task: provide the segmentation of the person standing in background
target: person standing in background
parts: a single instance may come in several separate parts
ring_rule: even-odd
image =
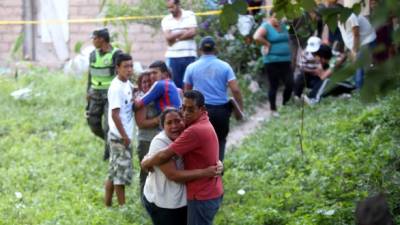
[[[359,58],[361,57],[362,48],[367,47],[370,51],[375,47],[376,43],[376,34],[375,30],[370,23],[366,17],[352,13],[346,21],[345,23],[338,22],[338,26],[340,30],[344,43],[346,47],[350,52],[351,59],[355,62]],[[364,80],[364,68],[358,68],[354,77],[356,89],[360,89],[362,87]]]
[[[253,36],[254,40],[258,43],[262,44],[262,51],[264,66],[264,74],[268,79],[270,85],[268,94],[272,116],[278,117],[279,115],[276,104],[276,97],[280,81],[284,83],[285,89],[283,95],[283,105],[285,105],[290,99],[292,93],[293,83],[293,76],[291,66],[291,52],[289,42],[289,34],[285,23],[281,22],[276,18],[276,14],[271,9],[270,14],[267,22],[264,22],[256,31]]]
[[[166,16],[162,19],[161,26],[164,33],[164,36],[168,44],[168,48],[165,54],[168,65],[172,71],[172,78],[175,84],[179,88],[183,89],[183,78],[186,68],[190,63],[194,62],[197,56],[196,47],[196,43],[194,39],[195,35],[196,35],[197,23],[195,15],[192,11],[183,10],[180,6],[180,0],[166,0],[167,7],[170,14]]]
[[[105,144],[105,147],[103,159],[106,160],[109,158],[109,147],[107,143],[107,134],[109,129],[107,120],[108,116],[108,107],[107,92],[111,82],[115,76],[115,62],[118,55],[122,53],[122,51],[114,47],[110,43],[110,36],[107,28],[95,30],[92,36],[94,45],[96,49],[90,54],[90,66],[88,75],[87,94],[86,98],[87,100],[86,115],[88,124],[92,132],[97,136],[104,140]]]
[[[234,72],[229,64],[221,60],[216,57],[216,46],[214,39],[209,36],[202,38],[200,44],[200,48],[202,55],[198,60],[187,67],[184,79],[185,91],[194,89],[200,91],[204,96],[207,110],[210,121],[214,128],[218,138],[219,146],[219,159],[223,161],[225,152],[226,138],[229,132],[229,125],[232,107],[227,91],[228,87],[230,89],[234,98],[243,112],[243,105],[242,96]]]

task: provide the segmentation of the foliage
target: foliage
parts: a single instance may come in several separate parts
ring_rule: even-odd
[[[13,44],[11,48],[11,50],[10,54],[13,60],[18,59],[22,59],[23,57],[23,48],[22,48],[24,41],[24,33],[20,33]]]
[[[108,22],[112,25],[118,29],[118,31],[113,33],[112,36],[115,41],[115,45],[121,48],[126,52],[131,52],[133,43],[129,34],[129,24],[134,23],[132,22],[143,24],[152,27],[155,31],[160,30],[160,23],[161,19],[167,12],[166,5],[164,0],[155,0],[149,1],[141,0],[138,4],[132,5],[125,3],[119,3],[114,0],[104,0],[102,3],[104,12],[106,17],[135,17],[135,20],[115,20]],[[193,7],[198,10],[202,4],[196,3],[190,7]],[[182,1],[182,5],[185,6],[188,1]]]
[[[248,5],[246,1],[244,0],[234,0],[232,4],[226,3],[223,5],[221,15],[220,13],[219,20],[220,24],[223,31],[228,31],[229,27],[236,24],[238,20],[238,16],[239,14],[243,15],[246,14]]]
[[[79,54],[81,51],[83,44],[83,42],[81,41],[79,41],[75,43],[74,48],[74,53]]]
[[[134,180],[134,185],[127,189],[127,207],[120,209],[116,207],[107,210],[103,204],[103,183],[107,169],[107,162],[102,161],[102,143],[92,135],[85,121],[84,113],[86,80],[65,76],[62,72],[48,71],[44,69],[30,68],[27,72],[20,74],[18,80],[4,76],[0,77],[0,99],[2,103],[0,110],[0,149],[2,156],[0,164],[0,196],[2,200],[0,204],[0,224],[150,224],[144,211],[139,203],[138,192],[136,186],[139,180]],[[15,100],[10,96],[10,92],[27,86],[32,87],[32,94],[28,99],[20,100]],[[136,158],[135,171],[138,171]]]
[[[163,16],[165,16],[168,12],[166,6],[165,0],[151,0],[153,1],[140,0],[137,4],[133,5],[125,3],[118,3],[114,0],[104,0],[106,1],[105,5],[106,17],[121,17],[128,16],[143,17],[147,18],[133,20],[128,22],[135,22],[147,25],[151,27],[156,30],[160,30],[160,22]],[[184,9],[201,10],[204,8],[201,1],[196,1],[184,0],[180,2]],[[188,3],[192,2],[192,4]]]
[[[360,103],[358,98],[347,100],[327,99],[314,108],[306,108],[304,155],[299,152],[297,133],[300,125],[300,110],[294,105],[285,107],[281,113],[284,117],[268,122],[248,139],[233,154],[228,154],[225,163],[226,170],[224,176],[225,192],[223,206],[217,217],[217,224],[354,224],[354,212],[356,203],[367,196],[380,192],[385,193],[398,223],[400,222],[400,209],[398,203],[400,196],[399,186],[400,182],[400,114],[398,110],[400,96],[397,90],[384,99],[379,100],[377,104],[364,105]],[[243,196],[236,192],[241,188],[246,192]]]

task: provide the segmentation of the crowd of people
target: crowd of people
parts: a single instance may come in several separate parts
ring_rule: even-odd
[[[120,206],[125,204],[125,188],[132,183],[132,142],[137,141],[137,152],[141,165],[139,180],[141,202],[155,224],[212,224],[213,219],[219,208],[223,197],[222,173],[226,139],[229,129],[229,121],[234,101],[239,110],[243,109],[242,97],[234,71],[229,64],[216,57],[216,42],[212,36],[202,38],[198,49],[195,39],[197,25],[196,18],[193,12],[182,9],[178,0],[170,0],[165,2],[170,14],[163,19],[161,24],[168,47],[165,55],[166,61],[156,60],[137,76],[136,85],[130,81],[133,74],[132,57],[111,45],[109,31],[105,28],[93,32],[93,44],[97,49],[91,53],[87,92],[87,121],[93,133],[103,139],[105,143],[104,159],[110,161],[105,184],[105,205],[111,207],[114,193]],[[133,135],[134,120],[137,126],[137,137]],[[232,99],[227,95],[228,88],[232,93]],[[197,59],[198,51],[202,55]]]
[[[156,60],[137,76],[136,84],[132,83],[133,67],[132,57],[111,45],[109,31],[105,28],[93,32],[93,43],[96,48],[90,56],[90,65],[87,90],[87,121],[93,133],[104,140],[104,160],[109,160],[109,167],[105,185],[105,205],[111,207],[114,192],[121,207],[125,204],[125,186],[130,185],[132,181],[132,141],[137,143],[137,152],[141,167],[139,179],[141,202],[154,224],[211,224],[219,208],[223,198],[223,188],[222,179],[226,140],[229,130],[229,122],[233,109],[243,111],[243,99],[235,73],[230,65],[216,56],[217,45],[214,37],[208,36],[202,38],[198,48],[195,39],[197,32],[197,24],[195,14],[191,11],[182,9],[179,0],[166,0],[166,6],[170,14],[163,18],[161,25],[168,48],[165,54],[166,61]],[[322,39],[320,30],[313,31],[305,45],[294,48],[291,33],[285,21],[278,19],[275,12],[271,9],[267,20],[261,24],[253,36],[254,40],[262,45],[261,50],[264,67],[262,76],[268,79],[269,86],[268,97],[272,116],[279,116],[276,100],[280,83],[284,84],[283,105],[287,104],[294,93],[294,98],[313,105],[329,94],[324,89],[330,77],[347,59],[344,52],[337,52],[331,45],[337,41],[331,42]],[[353,60],[359,58],[364,46],[374,47],[376,40],[376,33],[367,18],[353,13],[344,24],[338,24],[341,37]],[[355,76],[355,87],[350,86],[344,93],[363,86],[364,68],[359,68]],[[295,61],[293,49],[303,49],[300,59]],[[338,2],[330,0],[327,7],[337,7]],[[303,94],[305,88],[311,88],[310,94]],[[137,126],[137,134],[134,138],[134,122]],[[319,18],[317,8],[312,18]]]

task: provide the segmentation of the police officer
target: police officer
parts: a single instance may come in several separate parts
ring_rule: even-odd
[[[101,138],[105,141],[104,161],[109,158],[109,148],[107,144],[107,134],[109,129],[107,120],[108,108],[107,92],[111,82],[115,76],[115,62],[118,55],[122,53],[121,51],[110,44],[110,36],[107,27],[99,30],[95,30],[92,36],[93,44],[96,48],[90,55],[90,64],[88,76],[87,95],[87,102],[88,102],[86,110],[87,120],[91,130],[95,135]]]
[[[200,45],[201,57],[196,61],[187,67],[184,77],[184,83],[185,91],[192,90],[192,89],[200,91],[204,96],[209,119],[214,128],[218,138],[219,146],[219,160],[223,162],[225,152],[226,138],[229,132],[229,125],[232,108],[232,104],[227,92],[229,88],[232,93],[233,97],[241,111],[243,110],[243,104],[242,95],[234,71],[228,63],[217,58],[216,53],[216,44],[214,40],[210,35],[201,39]]]

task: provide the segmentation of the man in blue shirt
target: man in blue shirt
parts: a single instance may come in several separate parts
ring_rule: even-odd
[[[215,54],[215,42],[213,38],[209,36],[202,38],[200,45],[200,48],[202,55],[198,60],[190,64],[187,68],[184,77],[184,85],[185,91],[193,89],[201,92],[204,96],[209,118],[217,134],[219,143],[219,152],[220,160],[223,161],[225,149],[226,140],[229,130],[229,120],[232,110],[232,106],[229,100],[227,89],[230,89],[234,98],[238,104],[240,109],[243,110],[242,96],[234,72],[229,64],[217,58]]]

